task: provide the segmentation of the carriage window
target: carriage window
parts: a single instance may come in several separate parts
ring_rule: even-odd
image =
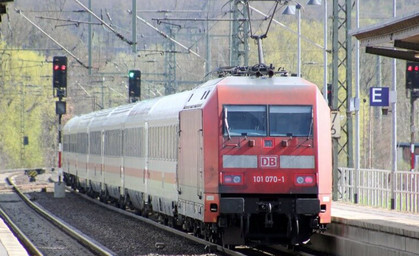
[[[311,136],[313,132],[312,129],[313,129],[312,106],[270,106],[269,112],[270,126],[270,136]]]
[[[266,114],[266,106],[234,106],[225,106],[224,111],[224,136],[266,136],[267,134],[266,123],[267,125]]]

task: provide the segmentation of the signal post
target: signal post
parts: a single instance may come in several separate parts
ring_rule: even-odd
[[[54,197],[61,198],[65,196],[65,185],[62,181],[63,172],[62,167],[62,163],[61,159],[63,146],[62,145],[62,124],[61,122],[63,114],[66,114],[66,102],[62,100],[67,96],[67,56],[53,56],[53,87],[54,97],[58,97],[58,101],[56,101],[56,113],[58,116],[58,182],[55,183],[54,190]]]
[[[409,91],[410,89],[411,105],[411,115],[410,119],[411,125],[411,145],[410,149],[411,157],[411,171],[413,172],[415,169],[416,160],[415,151],[415,134],[416,130],[415,125],[415,102],[419,97],[419,63],[415,62],[406,62],[406,90]]]

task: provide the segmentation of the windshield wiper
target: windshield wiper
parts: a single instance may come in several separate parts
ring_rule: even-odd
[[[225,107],[224,110],[224,122],[227,133],[229,140],[231,140],[231,138],[229,128],[230,130],[227,117],[227,107]]]
[[[309,132],[307,138],[308,141],[311,135],[312,136],[313,122],[313,117],[312,115],[311,120]]]

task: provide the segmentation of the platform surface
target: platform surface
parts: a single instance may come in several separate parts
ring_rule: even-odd
[[[332,222],[338,222],[347,225],[351,225],[373,230],[412,237],[419,238],[419,214],[414,214],[397,211],[352,204],[339,202],[332,202]]]
[[[0,217],[0,255],[3,256],[21,256],[23,255],[28,256],[28,253],[20,243],[19,241]]]

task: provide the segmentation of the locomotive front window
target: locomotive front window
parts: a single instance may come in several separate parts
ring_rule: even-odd
[[[270,106],[269,111],[270,136],[311,136],[313,127],[312,106]]]
[[[267,134],[266,124],[267,124],[266,118],[267,116],[266,106],[240,106],[236,105],[234,106],[225,106],[224,111],[224,135],[229,136],[266,136]]]

